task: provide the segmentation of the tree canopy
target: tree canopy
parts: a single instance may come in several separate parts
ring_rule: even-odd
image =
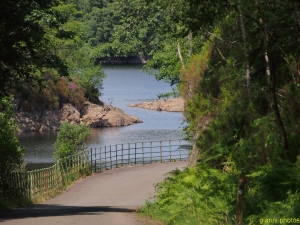
[[[0,6],[0,46],[1,50],[0,57],[0,86],[1,94],[7,93],[11,88],[15,88],[18,84],[18,82],[22,82],[30,80],[39,80],[39,74],[42,68],[48,67],[52,67],[58,70],[63,75],[67,75],[67,68],[63,60],[56,55],[51,48],[51,44],[46,34],[46,27],[53,27],[57,26],[57,21],[52,10],[52,7],[59,3],[57,1],[49,0],[10,0],[6,1],[1,1]]]

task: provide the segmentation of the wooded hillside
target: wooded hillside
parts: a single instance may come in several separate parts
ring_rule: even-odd
[[[164,5],[168,23],[168,35],[173,38],[173,52],[177,51],[177,55],[180,66],[178,78],[179,89],[186,102],[186,116],[189,122],[187,133],[191,139],[195,139],[198,151],[198,162],[195,168],[191,168],[182,173],[175,171],[173,177],[160,184],[160,190],[155,203],[146,205],[143,210],[149,214],[173,224],[262,224],[264,218],[297,218],[300,214],[300,196],[298,192],[300,179],[300,144],[299,133],[300,91],[299,57],[300,29],[300,5],[298,1],[281,1],[277,0],[265,1],[183,1],[179,0],[166,3],[151,0],[151,4]],[[244,214],[236,213],[238,177],[247,176],[244,193]],[[164,74],[164,67],[168,62],[162,65],[161,75]],[[288,224],[287,220],[282,224]]]

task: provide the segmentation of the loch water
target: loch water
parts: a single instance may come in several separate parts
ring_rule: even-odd
[[[92,135],[87,148],[94,148],[124,143],[145,142],[163,140],[176,140],[184,138],[185,117],[179,112],[167,112],[128,107],[129,105],[146,101],[156,100],[158,94],[163,93],[170,92],[172,89],[169,84],[163,81],[158,81],[152,76],[142,71],[142,65],[115,65],[111,66],[102,66],[107,75],[103,82],[103,87],[100,99],[105,102],[121,109],[127,114],[136,116],[144,122],[128,126],[120,127],[96,128],[92,130]],[[19,140],[25,148],[25,160],[31,169],[45,167],[54,163],[53,152],[54,154],[54,144],[57,134],[54,132],[46,132],[42,133],[36,132],[22,133],[18,135]]]

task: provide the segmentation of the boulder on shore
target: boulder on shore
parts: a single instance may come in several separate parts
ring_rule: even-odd
[[[74,124],[86,124],[92,128],[101,127],[125,126],[137,123],[143,122],[136,117],[125,114],[122,110],[116,107],[110,106],[102,102],[101,105],[95,104],[89,102],[85,102],[81,108],[77,108],[69,104],[64,104],[60,110],[56,110],[48,111],[49,110],[27,112],[21,111],[16,112],[15,118],[18,126],[18,131],[28,132],[29,131],[55,131],[59,130],[60,124],[64,122],[68,122]]]
[[[130,107],[137,107],[147,109],[160,111],[179,112],[183,112],[184,110],[184,100],[181,98],[173,98],[171,99],[157,100],[149,102],[144,102],[130,105]]]

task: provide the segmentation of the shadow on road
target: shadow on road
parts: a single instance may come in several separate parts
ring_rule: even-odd
[[[73,206],[55,205],[37,204],[39,205],[34,205],[30,207],[25,208],[21,208],[9,211],[4,211],[0,212],[0,222],[3,222],[7,220],[16,219],[29,218],[46,217],[59,216],[82,215],[90,215],[101,214],[105,212],[134,212],[137,210],[119,207],[99,206],[88,207],[80,206]]]

